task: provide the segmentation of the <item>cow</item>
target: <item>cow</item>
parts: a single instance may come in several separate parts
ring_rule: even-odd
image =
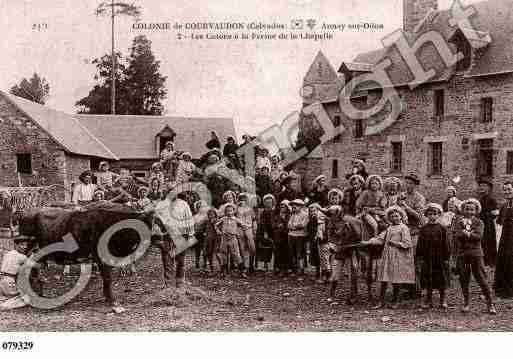
[[[151,234],[152,226],[156,223],[164,228],[152,212],[141,212],[124,205],[111,203],[103,201],[86,206],[80,210],[73,210],[58,208],[43,208],[25,213],[19,220],[19,230],[20,234],[34,237],[34,243],[40,250],[70,238],[76,242],[78,248],[69,253],[61,251],[50,253],[40,260],[44,261],[51,260],[59,264],[80,263],[87,261],[97,263],[103,282],[103,293],[108,305],[116,306],[117,305],[112,289],[112,272],[115,264],[105,260],[101,250],[103,244],[107,243],[108,253],[113,257],[128,257],[134,253],[134,249],[143,244],[141,234],[129,226],[123,226],[122,223],[138,223],[148,229],[147,233]],[[104,235],[108,230],[112,231],[116,226],[119,230],[114,232],[110,238],[106,239]],[[150,240],[156,239],[152,235]]]

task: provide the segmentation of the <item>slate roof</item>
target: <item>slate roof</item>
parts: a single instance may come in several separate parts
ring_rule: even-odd
[[[190,152],[193,158],[200,158],[207,150],[205,144],[210,138],[210,131],[216,131],[222,145],[226,142],[228,136],[236,137],[234,122],[232,118],[198,118],[158,116],[110,115],[75,115],[86,128],[108,146],[111,151],[120,159],[151,159],[159,156],[156,152],[155,141],[156,135],[162,131],[167,125],[176,133],[175,142],[176,148],[182,151]]]
[[[73,116],[60,111],[55,110],[43,105],[0,91],[0,95],[5,98],[27,116],[30,118],[46,132],[59,144],[68,152],[75,154],[99,157],[114,160],[118,158],[96,137]]]
[[[322,103],[333,102],[338,100],[339,93],[343,86],[343,82],[339,77],[337,73],[329,61],[323,53],[319,51],[309,69],[303,80],[303,88],[308,87],[310,88],[310,92],[307,97],[306,94],[303,98],[303,104],[310,104],[318,101]]]
[[[472,66],[464,76],[468,77],[492,75],[502,73],[513,72],[513,2],[509,0],[490,0],[472,4],[475,10],[475,14],[469,18],[475,29],[490,36],[491,40],[480,52]],[[385,49],[381,49],[361,54],[356,57],[353,62],[376,64],[386,57],[393,62],[387,69],[390,78],[395,87],[405,85],[415,79],[404,60],[395,46]],[[429,43],[420,48],[417,53],[417,57],[424,68],[435,70],[435,75],[429,82],[448,80],[452,74],[453,69],[446,67],[433,44]],[[435,11],[419,29],[418,33],[404,33],[411,42],[428,31],[436,30],[447,40],[454,34],[456,28],[449,25],[450,9],[446,10]],[[377,88],[376,84],[369,84],[358,88],[363,90]],[[462,29],[464,33],[468,35],[467,29]]]

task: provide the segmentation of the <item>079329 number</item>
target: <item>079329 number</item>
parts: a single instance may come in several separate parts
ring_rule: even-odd
[[[7,342],[2,342],[1,349],[7,351],[19,351],[30,350],[34,348],[34,343],[30,341],[18,341],[20,342],[12,341],[5,341]]]

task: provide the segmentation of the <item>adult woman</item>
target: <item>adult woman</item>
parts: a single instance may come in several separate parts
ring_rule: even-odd
[[[312,189],[308,197],[310,203],[318,203],[322,207],[326,207],[328,204],[328,194],[329,190],[326,183],[327,179],[325,175],[321,175],[316,177],[312,183]]]
[[[456,188],[453,186],[448,186],[446,189],[447,198],[443,201],[442,206],[444,212],[447,212],[448,210],[448,203],[451,198],[455,198],[456,196]]]
[[[80,183],[79,183],[74,187],[72,197],[72,203],[79,205],[84,205],[89,203],[93,201],[94,193],[97,186],[92,183],[92,175],[91,171],[87,170],[87,171],[82,172],[79,178]]]
[[[218,137],[215,131],[211,131],[211,136],[210,140],[206,143],[206,147],[210,150],[216,149],[220,150],[221,149],[221,145]]]
[[[497,297],[505,299],[513,299],[513,182],[508,181],[504,184],[503,189],[504,195],[506,202],[502,207],[497,222],[502,228],[497,258],[494,285],[495,292]]]
[[[365,164],[362,160],[358,159],[355,159],[351,161],[352,167],[351,173],[350,173],[346,175],[346,179],[350,179],[353,175],[361,175],[365,182],[366,181],[368,176],[368,172],[367,172]]]

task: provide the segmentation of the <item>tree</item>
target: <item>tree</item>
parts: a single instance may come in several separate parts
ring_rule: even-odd
[[[120,53],[116,53],[116,63],[115,80],[117,84],[116,113],[121,114],[146,115],[160,115],[164,112],[161,100],[165,98],[166,92],[164,85],[166,78],[159,73],[160,62],[156,60],[151,50],[151,42],[144,36],[137,36],[132,43],[130,56],[125,60]],[[95,79],[97,83],[87,96],[76,102],[79,113],[100,114],[111,114],[111,83],[110,79],[112,64],[110,55],[105,55],[99,59],[92,60],[97,68]]]
[[[132,45],[130,57],[128,59],[128,66],[124,72],[125,76],[126,88],[128,92],[129,104],[129,113],[136,115],[161,115],[163,112],[163,106],[161,102],[166,96],[167,91],[164,86],[166,78],[159,73],[160,65],[160,61],[156,61],[155,57],[151,50],[151,41],[147,39],[143,34],[135,38]]]
[[[140,7],[122,2],[115,2],[111,0],[111,3],[103,2],[96,8],[95,13],[98,17],[104,15],[110,10],[111,24],[111,87],[110,91],[111,97],[111,113],[116,114],[116,108],[115,104],[116,100],[116,88],[115,73],[116,69],[115,44],[114,32],[115,18],[116,16],[123,15],[134,17],[137,21],[141,14]]]
[[[24,77],[18,85],[11,86],[10,93],[12,94],[29,100],[44,105],[49,96],[50,86],[45,78],[40,77],[37,73],[34,73],[32,77],[28,80]]]
[[[87,96],[76,102],[75,106],[78,106],[78,113],[101,114],[107,114],[111,113],[111,72],[112,66],[111,55],[105,55],[100,58],[96,58],[92,62],[97,68],[97,72],[93,78],[98,82],[89,93]],[[123,88],[119,85],[123,82],[125,67],[122,61],[122,56],[119,52],[115,55],[118,66],[116,65],[115,80],[118,84],[118,94],[122,95],[116,97],[116,108],[118,109],[118,113],[124,114],[128,113],[125,98],[126,100],[126,93]]]

